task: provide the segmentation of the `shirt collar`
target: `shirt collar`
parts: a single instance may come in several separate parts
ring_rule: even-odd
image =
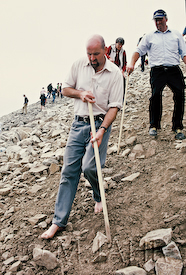
[[[105,63],[103,69],[100,71],[98,73],[105,70],[112,71],[111,64],[112,64],[105,55]],[[84,65],[85,66],[91,66],[90,62],[88,61],[90,60],[87,60]]]
[[[168,27],[167,25],[167,30],[164,32],[158,31],[160,30],[155,30],[154,34],[155,33],[164,33],[171,32],[171,31]]]

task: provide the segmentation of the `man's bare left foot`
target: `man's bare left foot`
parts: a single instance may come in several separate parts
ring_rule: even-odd
[[[41,236],[41,238],[45,239],[49,239],[53,238],[55,234],[59,231],[62,231],[64,228],[57,226],[59,225],[53,224],[52,224],[48,230],[44,232]]]
[[[102,211],[103,210],[102,203],[103,202],[97,202],[96,201],[94,210],[95,214],[96,214]]]

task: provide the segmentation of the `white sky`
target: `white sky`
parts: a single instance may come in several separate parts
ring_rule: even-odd
[[[185,0],[95,0],[93,1],[87,0],[1,0],[0,2],[0,97],[0,116],[4,115],[21,108],[23,104],[23,94],[27,95],[29,99],[29,103],[34,103],[39,100],[40,91],[43,86],[46,88],[49,83],[56,87],[57,82],[63,82],[64,79],[74,61],[86,54],[86,42],[89,37],[94,34],[99,34],[103,36],[107,46],[115,42],[115,39],[120,36],[125,39],[125,43],[124,47],[127,54],[127,61],[129,63],[139,38],[143,34],[155,29],[154,22],[151,17],[156,9],[164,9],[168,15],[168,27],[176,29],[182,33],[186,24],[185,19]]]

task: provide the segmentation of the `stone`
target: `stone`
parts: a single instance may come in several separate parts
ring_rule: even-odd
[[[107,256],[106,253],[102,252],[100,252],[99,255],[96,256],[92,261],[92,263],[98,263],[105,262],[107,260]]]
[[[10,257],[10,252],[7,251],[3,253],[2,256],[3,259],[6,260]]]
[[[15,258],[13,256],[7,259],[3,262],[4,265],[8,265],[14,262],[15,260]]]
[[[41,165],[37,167],[32,167],[29,172],[35,174],[36,173],[40,173],[44,171],[44,170],[48,170],[48,167],[44,165]]]
[[[57,165],[54,163],[52,163],[49,168],[49,170],[51,175],[54,174],[60,170],[60,169],[59,165]]]
[[[133,136],[129,138],[125,141],[127,145],[135,145],[136,141],[137,141],[137,137],[135,136]]]
[[[145,158],[153,157],[151,156],[155,155],[155,151],[156,153],[155,148],[148,148],[148,151],[147,149],[145,156],[147,157]]]
[[[155,262],[151,259],[145,263],[143,267],[145,270],[145,271],[149,272],[155,268]]]
[[[171,241],[168,245],[162,248],[163,253],[165,256],[166,257],[174,258],[175,259],[179,259],[181,260],[182,258],[179,250],[175,242]]]
[[[164,259],[166,258],[160,258],[156,261],[155,266],[155,270],[157,275],[165,275],[169,274],[174,275],[181,275],[182,270],[183,266],[183,264],[181,260],[170,258]]]
[[[125,268],[124,268],[116,271],[115,274],[116,275],[147,275],[147,273],[144,269],[134,266],[130,266]]]
[[[34,248],[33,253],[33,258],[37,265],[41,266],[45,266],[48,270],[53,270],[58,264],[58,262],[56,256],[54,254],[47,250],[43,250],[39,248]]]
[[[36,184],[34,185],[28,190],[28,194],[34,194],[38,192],[38,191],[42,189],[42,186]]]
[[[9,194],[11,192],[12,188],[10,187],[6,187],[8,188],[1,188],[0,191],[0,195],[5,196]]]
[[[133,152],[131,152],[128,156],[128,157],[130,161],[134,161],[136,158],[136,156],[137,154]]]
[[[139,178],[140,173],[138,172],[136,173],[135,173],[129,176],[122,179],[120,180],[123,181],[132,181],[136,179],[138,176]]]
[[[92,252],[94,253],[99,250],[99,249],[104,243],[108,242],[108,240],[106,236],[102,233],[101,232],[97,232],[97,234],[93,241]]]
[[[47,218],[47,216],[43,214],[37,214],[33,217],[28,219],[28,223],[29,222],[33,225],[35,225],[39,223],[40,222],[41,222]]]
[[[67,236],[61,236],[56,238],[62,243],[62,246],[66,249],[68,249],[70,247],[71,243],[71,236],[69,235],[65,235]]]
[[[172,236],[172,229],[170,228],[166,229],[160,229],[154,230],[150,232],[148,232],[140,241],[139,247],[145,246],[145,249],[151,249],[152,247],[156,248],[157,247],[162,247],[170,243]]]
[[[126,157],[124,156],[128,156],[131,151],[132,150],[128,148],[126,149],[122,152],[121,156]]]
[[[56,129],[58,130],[54,130],[52,133],[52,138],[56,138],[54,137],[60,136],[60,135],[63,131],[61,129]]]
[[[107,153],[109,155],[114,153],[117,152],[118,148],[118,146],[117,145],[113,145],[113,146],[108,148]]]
[[[125,176],[125,172],[120,172],[122,173],[117,174],[110,178],[113,180],[117,182],[120,182],[123,177]]]
[[[144,151],[142,144],[137,144],[133,147],[132,152],[139,154],[142,154]]]
[[[16,272],[20,269],[21,265],[21,261],[16,261],[18,262],[13,263],[11,267],[10,266],[9,271],[14,272]]]

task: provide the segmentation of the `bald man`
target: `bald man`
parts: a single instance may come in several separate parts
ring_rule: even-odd
[[[108,60],[105,55],[106,51],[105,43],[103,37],[99,35],[95,35],[88,40],[86,47],[87,53],[87,57],[79,60],[74,63],[67,77],[63,86],[63,95],[69,97],[74,98],[74,111],[75,117],[69,135],[63,159],[64,162],[62,170],[59,188],[55,205],[55,212],[52,223],[49,229],[41,235],[41,238],[48,239],[52,238],[58,231],[64,230],[67,224],[73,201],[74,200],[81,173],[83,172],[85,177],[91,184],[93,192],[93,198],[95,202],[94,212],[97,213],[102,211],[102,206],[93,146],[94,141],[97,141],[99,148],[101,167],[105,164],[108,142],[111,130],[111,124],[115,119],[118,111],[122,106],[123,77],[120,69]],[[96,131],[95,139],[91,137],[91,129],[88,106],[88,102],[93,103],[93,109]]]

